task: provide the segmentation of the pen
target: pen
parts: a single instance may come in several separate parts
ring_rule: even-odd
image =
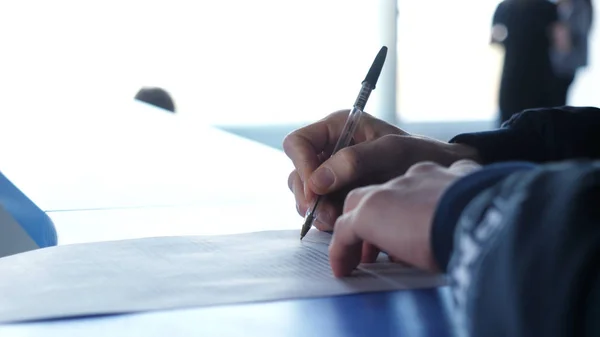
[[[383,46],[378,53],[368,73],[362,83],[362,86],[357,98],[349,114],[341,134],[331,155],[332,156],[340,150],[348,146],[352,140],[353,136],[358,125],[368,99],[372,90],[374,90],[384,64],[387,53],[387,47]],[[311,228],[317,216],[317,208],[323,196],[319,195],[311,207],[307,210],[304,223],[301,230],[301,241]]]

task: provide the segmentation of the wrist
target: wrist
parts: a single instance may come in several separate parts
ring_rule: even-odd
[[[479,164],[482,164],[482,160],[480,156],[479,151],[474,147],[465,144],[457,143],[450,143],[450,150],[454,155],[456,159],[455,161],[463,159],[471,160]]]

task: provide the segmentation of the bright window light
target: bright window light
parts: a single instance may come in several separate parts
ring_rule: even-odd
[[[184,0],[162,1],[137,0],[92,2],[71,0],[39,1],[11,1],[0,5],[0,27],[2,34],[3,61],[0,67],[0,88],[15,98],[28,99],[42,95],[60,97],[67,101],[73,97],[108,100],[112,97],[133,97],[141,86],[161,86],[173,94],[178,112],[210,124],[233,125],[259,125],[308,122],[321,118],[333,111],[350,107],[359,91],[361,82],[380,47],[378,38],[377,11],[379,1],[351,0],[327,0],[283,1],[279,0],[193,1]]]

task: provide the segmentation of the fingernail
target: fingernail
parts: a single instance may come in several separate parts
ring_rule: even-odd
[[[330,187],[334,182],[335,178],[332,171],[329,168],[323,167],[317,170],[311,177],[313,184],[322,189],[326,189]]]
[[[310,190],[308,186],[308,184],[304,184],[304,195],[306,200],[310,205],[312,202],[312,195]]]

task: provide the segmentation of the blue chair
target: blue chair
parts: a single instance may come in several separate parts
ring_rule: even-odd
[[[57,233],[53,223],[46,213],[39,208],[0,172],[0,206],[11,215],[37,245],[40,248],[48,247],[57,245]]]

